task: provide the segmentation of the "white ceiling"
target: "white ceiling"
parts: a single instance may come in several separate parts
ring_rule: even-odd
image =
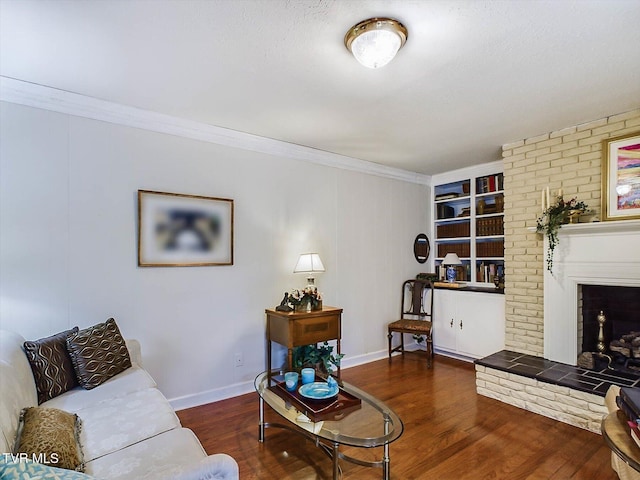
[[[350,0],[124,0],[64,1],[0,0],[0,75],[217,126],[224,127],[425,174],[433,174],[500,158],[500,145],[640,107],[640,0],[514,0],[510,1]],[[400,20],[409,30],[409,39],[394,61],[380,70],[362,68],[343,46],[343,36],[354,23],[373,16],[389,16]]]

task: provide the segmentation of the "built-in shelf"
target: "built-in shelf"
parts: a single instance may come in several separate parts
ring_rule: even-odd
[[[434,268],[442,278],[443,270],[442,261],[447,253],[456,253],[463,264],[456,267],[458,281],[482,285],[493,284],[495,275],[504,275],[504,233],[503,210],[504,202],[503,175],[498,165],[492,164],[479,169],[455,172],[441,176],[434,177],[433,202],[433,218]]]

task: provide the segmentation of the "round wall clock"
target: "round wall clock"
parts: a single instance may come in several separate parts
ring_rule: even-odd
[[[414,241],[414,255],[418,263],[425,263],[429,257],[430,251],[430,244],[427,236],[423,233],[418,234]]]

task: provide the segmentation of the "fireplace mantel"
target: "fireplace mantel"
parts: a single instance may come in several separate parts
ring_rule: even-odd
[[[563,225],[559,230],[559,235],[563,236],[581,234],[588,234],[592,233],[601,234],[615,233],[632,232],[640,232],[640,220],[629,220],[625,221],[591,222],[586,223],[568,224]],[[527,229],[532,232],[536,231],[536,227],[531,227]]]
[[[586,234],[603,234],[631,232],[640,233],[640,220],[628,220],[626,221],[590,222],[588,223],[566,224],[559,229],[559,233],[561,236]],[[529,230],[536,231],[535,227],[533,227]]]
[[[550,360],[575,365],[579,351],[577,329],[578,284],[633,286],[640,286],[640,220],[621,221],[563,225],[559,232],[559,244],[555,247],[552,274],[544,266],[544,357]],[[546,258],[548,243],[545,235],[544,253]]]

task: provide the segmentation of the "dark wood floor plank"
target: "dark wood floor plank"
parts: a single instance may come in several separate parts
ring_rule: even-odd
[[[427,369],[423,357],[408,355],[404,357],[395,357],[391,363],[385,360],[343,370],[343,378],[385,402],[399,414],[405,425],[404,434],[391,445],[391,472],[394,479],[482,480],[545,480],[613,480],[617,478],[610,466],[610,452],[601,436],[476,394],[475,389],[475,372],[472,364],[436,355],[433,369]],[[331,478],[331,460],[310,442],[285,430],[267,429],[267,442],[261,444],[257,441],[258,423],[258,396],[254,393],[178,412],[182,424],[195,432],[208,453],[226,452],[238,460],[242,480],[327,480]],[[381,479],[381,470],[341,462],[344,480]],[[381,449],[366,449],[345,448],[346,453],[371,460],[380,458]],[[278,422],[279,416],[267,408],[267,420]]]

